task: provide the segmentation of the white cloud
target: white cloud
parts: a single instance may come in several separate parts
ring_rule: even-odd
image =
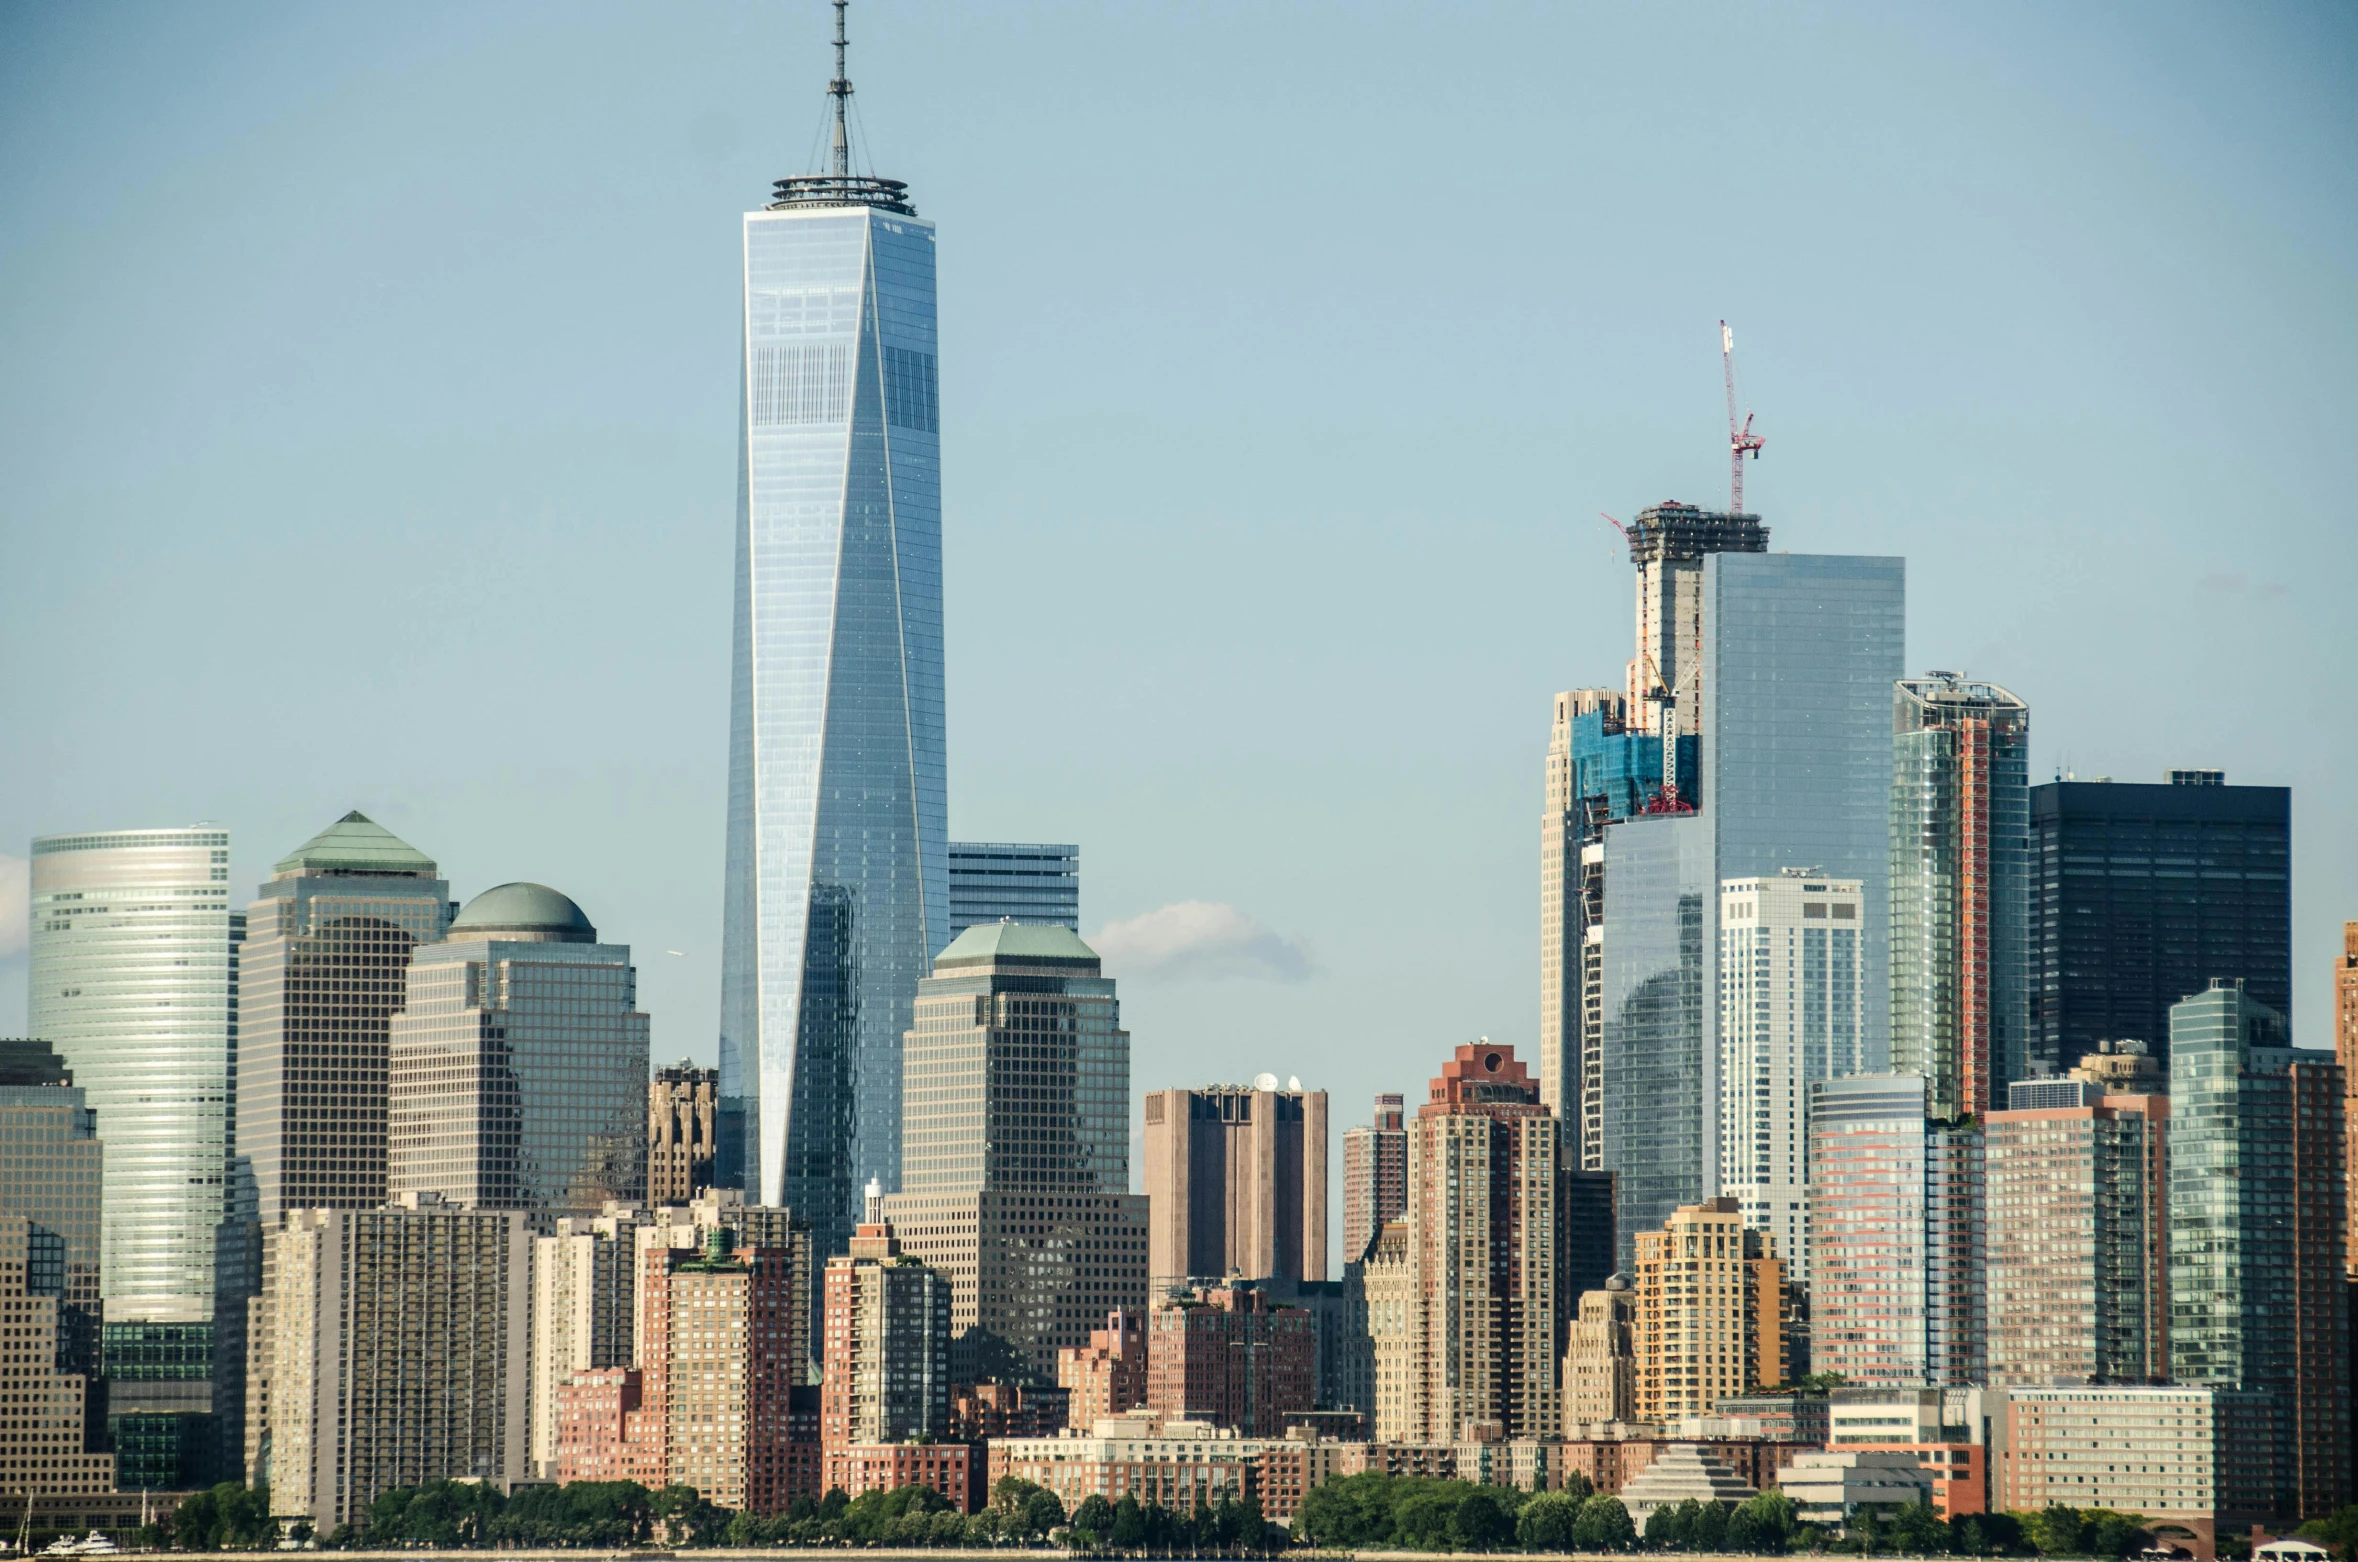
[[[29,860],[0,852],[0,960],[13,958],[27,951],[29,937]]]
[[[1312,967],[1307,947],[1299,937],[1285,937],[1232,905],[1191,900],[1174,903],[1136,917],[1108,923],[1088,940],[1115,975],[1156,973],[1212,977],[1250,977],[1292,981],[1306,979]]]

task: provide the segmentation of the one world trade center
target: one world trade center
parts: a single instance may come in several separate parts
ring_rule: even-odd
[[[949,938],[934,227],[916,215],[902,182],[852,174],[842,115],[848,93],[838,6],[833,171],[777,181],[775,200],[743,217],[744,304],[720,1059],[719,1180],[746,1188],[749,1202],[790,1205],[811,1221],[819,1254],[844,1250],[868,1179],[898,1187],[902,1045],[916,985]]]

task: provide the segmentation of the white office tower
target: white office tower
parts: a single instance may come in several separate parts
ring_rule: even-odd
[[[1811,1084],[1858,1073],[1863,1067],[1862,885],[1856,879],[1833,879],[1812,869],[1788,868],[1775,875],[1724,880],[1720,888],[1718,1161],[1724,1194],[1738,1199],[1746,1226],[1770,1233],[1791,1274],[1808,1274],[1808,1112]]]

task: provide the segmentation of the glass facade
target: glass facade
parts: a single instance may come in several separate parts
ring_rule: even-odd
[[[1605,831],[1605,928],[1601,974],[1602,1169],[1616,1173],[1617,1260],[1624,1269],[1632,1262],[1635,1232],[1660,1228],[1677,1208],[1704,1199],[1706,1158],[1705,937],[1711,888],[1706,836],[1699,815],[1648,816],[1616,823]]]
[[[209,1321],[213,1315],[217,1230],[225,1220],[238,1014],[239,955],[245,917],[229,908],[227,831],[197,827],[40,837],[32,846],[30,1017],[34,1034],[54,1046],[97,1115],[105,1147],[99,1266],[110,1317],[178,1322]]]
[[[2037,896],[2033,913],[2034,1059],[2060,1073],[2107,1039],[2141,1040],[2165,1064],[2170,1056],[2170,1007],[2218,977],[2241,978],[2251,998],[2287,1017],[2291,1014],[2290,789],[2280,787],[2063,781],[2030,788]]]
[[[950,933],[953,938],[970,927],[1004,920],[1079,930],[1079,852],[1078,845],[951,842],[947,851],[950,904]]]
[[[1711,884],[1803,866],[1861,883],[1864,1053],[1868,1069],[1886,1068],[1890,1054],[1889,898],[1892,689],[1904,671],[1905,561],[1899,558],[1720,552],[1704,560],[1703,815],[1710,836]],[[1716,965],[1717,936],[1705,942]]]
[[[792,205],[744,217],[744,345],[721,1033],[721,1182],[808,1214],[820,1252],[840,1252],[851,1234],[865,1182],[899,1185],[902,1042],[917,985],[949,938],[933,227],[906,212],[854,205]]]
[[[636,982],[628,947],[597,943],[594,927],[470,929],[477,908],[519,886],[504,886],[475,899],[453,924],[449,941],[419,947],[408,969],[404,1011],[390,1022],[389,1182],[392,1193],[429,1191],[482,1208],[596,1214],[608,1200],[642,1202],[646,1197],[649,1017],[636,1009]]]
[[[1924,680],[1904,680],[1894,689],[1894,745],[1890,811],[1891,1056],[1894,1069],[1927,1078],[1933,1117],[1981,1116],[2007,1105],[2006,1085],[2027,1074],[2029,1059],[2028,710],[2023,701],[1999,686],[1937,672]]]

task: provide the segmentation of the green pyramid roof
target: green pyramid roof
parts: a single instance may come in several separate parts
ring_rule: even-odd
[[[276,864],[275,872],[281,876],[302,873],[376,873],[430,878],[436,876],[436,863],[355,809],[325,829]]]
[[[957,936],[934,961],[937,970],[998,962],[1098,967],[1100,957],[1071,930],[1055,925],[1003,922],[973,925]]]

